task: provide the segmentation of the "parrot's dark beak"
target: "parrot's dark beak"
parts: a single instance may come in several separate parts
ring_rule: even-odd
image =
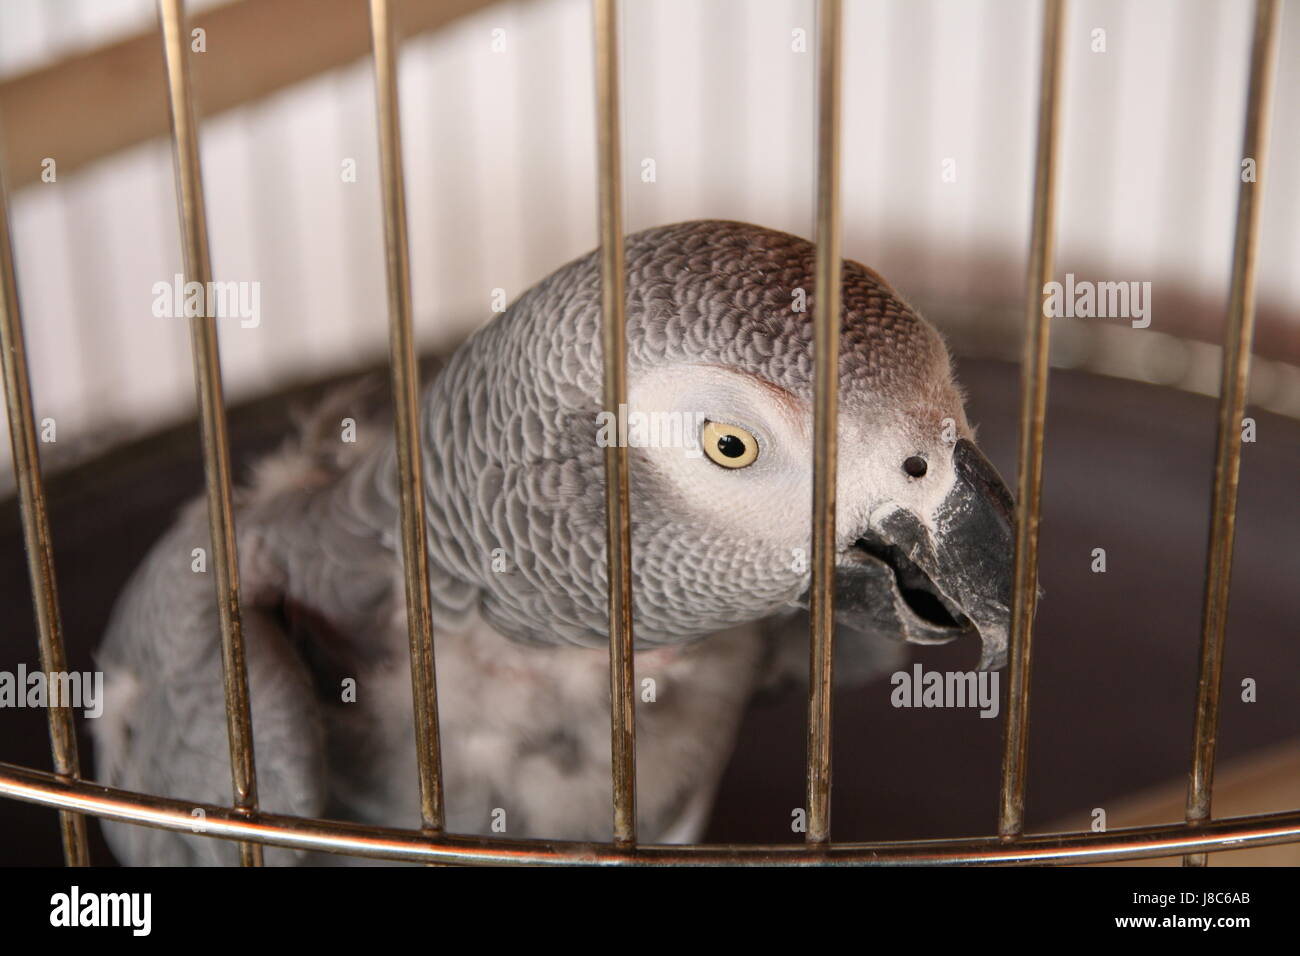
[[[835,614],[838,626],[922,644],[946,643],[964,635],[978,635],[982,643],[980,668],[997,668],[1005,664],[1009,629],[1014,539],[1014,503],[999,475],[971,441],[958,440],[952,455],[957,478],[936,516],[934,533],[927,529],[916,516],[901,508],[888,514],[877,527],[864,530],[837,564]]]

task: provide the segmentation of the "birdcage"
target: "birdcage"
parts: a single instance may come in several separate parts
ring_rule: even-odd
[[[841,246],[842,0],[817,0],[815,29],[816,227],[815,353],[816,375],[810,686],[806,713],[805,836],[799,843],[646,845],[636,835],[635,710],[627,449],[606,449],[613,841],[599,845],[458,835],[445,831],[434,657],[431,634],[416,399],[418,387],[397,79],[399,42],[392,6],[432,28],[484,3],[419,6],[370,0],[370,23],[381,164],[389,349],[401,491],[402,541],[417,733],[422,828],[398,829],[267,813],[258,807],[234,540],[230,443],[216,327],[205,317],[190,319],[217,601],[220,612],[233,793],[229,806],[201,805],[204,837],[238,842],[244,865],[260,865],[264,845],[422,863],[767,864],[966,864],[1095,862],[1177,856],[1203,866],[1209,852],[1300,842],[1300,810],[1215,818],[1211,813],[1242,443],[1254,324],[1261,201],[1280,16],[1277,0],[1256,0],[1241,155],[1254,161],[1238,190],[1229,300],[1223,338],[1195,713],[1186,714],[1194,743],[1184,822],[1095,831],[1026,833],[1025,820],[1031,669],[1037,591],[1051,322],[1041,292],[1053,278],[1065,1],[1045,0],[1041,7],[1030,243],[1020,357],[1016,536],[1008,701],[995,833],[982,837],[844,842],[831,838],[831,784],[833,493],[836,478],[837,364]],[[42,670],[59,673],[67,668],[55,576],[56,546],[50,531],[6,203],[0,195],[0,266],[5,397]],[[623,283],[623,203],[618,3],[593,0],[597,175],[603,315],[604,406],[626,403]],[[66,862],[88,864],[87,816],[195,833],[193,801],[110,789],[82,778],[72,710],[54,706],[48,713],[54,772],[0,763],[0,795],[58,811]],[[181,0],[159,0],[186,280],[212,280],[187,23]],[[345,54],[309,37],[316,61],[295,68],[321,70]],[[270,89],[254,80],[235,98],[263,95]],[[100,135],[125,141],[140,132],[104,129]]]

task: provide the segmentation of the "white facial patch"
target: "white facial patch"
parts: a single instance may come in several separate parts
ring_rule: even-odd
[[[837,530],[841,537],[867,526],[877,529],[890,513],[900,509],[910,512],[932,533],[936,532],[937,512],[957,480],[952,461],[953,447],[938,434],[927,436],[909,422],[892,415],[868,420],[841,413],[839,427],[839,450]],[[913,477],[904,470],[904,462],[914,455],[926,461],[924,476]]]
[[[747,375],[711,365],[682,365],[655,369],[636,375],[629,388],[629,416],[639,413],[649,420],[689,422],[693,430],[689,447],[653,445],[636,449],[637,455],[651,464],[676,490],[676,503],[705,522],[725,521],[781,546],[800,547],[807,536],[806,519],[791,520],[793,511],[806,517],[810,491],[807,474],[809,438],[800,415],[772,388]],[[758,458],[744,468],[727,468],[713,462],[700,448],[700,432],[705,421],[738,427],[749,433],[758,446]]]
[[[710,525],[721,521],[785,548],[806,547],[811,533],[812,410],[809,403],[740,372],[712,365],[677,365],[640,372],[629,384],[629,419],[639,414],[642,422],[659,421],[658,434],[674,434],[673,422],[692,423],[697,430],[705,420],[740,427],[753,435],[759,446],[759,456],[745,468],[725,468],[701,453],[697,444],[690,447],[661,442],[633,442],[636,454],[670,483],[677,493],[676,503]],[[898,508],[906,508],[933,532],[936,513],[953,485],[952,448],[940,435],[926,436],[897,415],[852,415],[841,409],[839,425],[839,459],[837,487],[837,532],[843,547],[857,534]],[[925,458],[926,475],[912,478],[902,464],[910,456]]]

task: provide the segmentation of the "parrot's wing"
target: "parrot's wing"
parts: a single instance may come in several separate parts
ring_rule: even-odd
[[[186,510],[178,524],[156,545],[119,600],[96,662],[106,676],[103,715],[92,723],[96,744],[96,778],[112,787],[219,805],[231,805],[232,787],[223,691],[220,632],[211,567],[196,571],[195,547],[210,553],[205,513],[200,502]],[[309,673],[274,614],[246,606],[243,618],[260,806],[268,811],[307,816],[320,816],[327,798],[324,732]],[[237,863],[237,847],[229,841],[107,821],[102,825],[111,847],[122,862],[135,865],[217,865]],[[296,851],[267,849],[267,863],[294,863]],[[196,811],[194,829],[200,832],[204,818]]]

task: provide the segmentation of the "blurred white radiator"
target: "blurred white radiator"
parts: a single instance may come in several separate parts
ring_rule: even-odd
[[[844,252],[876,268],[944,325],[946,309],[1020,301],[1027,232],[1038,7],[1027,0],[850,0],[844,28]],[[568,259],[592,249],[596,240],[589,4],[584,0],[504,2],[403,47],[402,78],[415,307],[424,344],[454,341],[489,317],[494,289],[511,298]],[[1160,312],[1162,285],[1226,301],[1251,7],[1231,0],[1074,0],[1067,33],[1058,271],[1157,281],[1153,331],[1178,331],[1178,316]],[[252,329],[227,319],[220,332],[230,401],[385,354],[383,261],[371,74],[362,62],[204,123],[202,141],[214,267],[218,278],[260,283],[260,324]],[[626,190],[628,230],[687,218],[736,217],[810,236],[813,219],[813,2],[803,0],[625,0],[623,16]],[[13,199],[16,250],[38,417],[57,420],[58,444],[46,450],[48,467],[93,445],[194,415],[186,325],[152,315],[153,286],[181,271],[170,155],[160,140],[111,157],[82,172],[22,189]],[[1262,246],[1259,302],[1290,324],[1289,340],[1300,354],[1300,135],[1300,57],[1300,14],[1284,18]],[[8,0],[0,6],[0,78],[153,24],[153,0]],[[355,183],[342,173],[355,160]]]

